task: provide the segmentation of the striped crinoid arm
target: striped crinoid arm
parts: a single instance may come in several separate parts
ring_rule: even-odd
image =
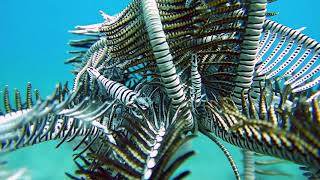
[[[105,23],[82,27],[74,33],[82,34],[98,35],[102,36],[96,40],[83,41],[82,46],[86,46],[91,43],[90,49],[86,52],[81,51],[75,64],[78,64],[77,75],[75,79],[74,90],[80,81],[86,81],[85,70],[90,66],[100,69],[118,69],[125,78],[123,84],[130,84],[130,87],[135,87],[139,82],[132,81],[132,77],[151,79],[160,76],[165,85],[167,92],[173,100],[174,108],[186,99],[180,84],[190,80],[189,66],[191,68],[190,54],[197,52],[199,57],[200,73],[208,90],[214,88],[213,95],[229,95],[233,92],[234,98],[240,103],[240,89],[248,89],[251,84],[255,56],[258,45],[258,40],[262,31],[262,27],[266,13],[267,0],[253,1],[213,1],[206,3],[199,1],[195,1],[186,8],[184,0],[169,1],[165,0],[156,1],[134,1],[124,10],[114,18],[102,13]],[[94,43],[105,42],[96,49]],[[101,54],[105,57],[98,61],[97,59]],[[101,62],[95,64],[91,61]]]
[[[120,67],[123,73],[128,75],[140,77],[145,75],[150,72],[156,73],[156,69],[144,68],[147,67],[154,66],[155,64],[151,46],[149,41],[144,18],[143,13],[142,3],[139,1],[134,1],[128,5],[128,7],[119,14],[118,18],[111,22],[105,22],[100,29],[100,32],[106,37],[108,48],[108,54],[113,60],[105,64],[109,68]],[[136,72],[132,72],[132,68],[136,70]]]
[[[10,120],[18,117],[30,111],[32,107],[36,104],[35,101],[41,101],[40,94],[39,96],[39,91],[36,89],[34,89],[34,93],[33,95],[32,88],[32,84],[29,82],[26,87],[25,100],[22,99],[20,91],[18,89],[14,89],[13,102],[14,102],[12,105],[12,100],[9,92],[9,88],[7,85],[4,89],[3,94],[3,106],[4,112],[0,114],[0,119],[1,123],[5,124],[6,123],[10,123]],[[2,112],[1,109],[0,112]]]
[[[241,90],[245,88],[246,92],[250,88],[255,64],[255,55],[257,51],[260,35],[261,34],[266,10],[267,1],[211,1],[207,3],[196,1],[184,10],[185,6],[185,1],[164,5],[168,1],[159,1],[159,8],[164,32],[165,32],[172,56],[174,57],[174,62],[178,70],[182,70],[187,66],[191,67],[190,57],[185,57],[186,54],[198,53],[201,76],[206,89],[214,93],[216,96],[221,95],[225,96],[230,94],[234,91],[233,95],[237,103],[240,103]],[[182,79],[188,79],[190,76],[182,72]]]
[[[106,94],[115,99],[121,102],[125,105],[129,107],[136,107],[138,106],[144,109],[148,108],[148,104],[146,99],[139,96],[137,92],[128,88],[124,85],[106,78],[102,75],[99,72],[99,71],[92,67],[89,67],[87,70],[91,77],[97,79],[98,83],[101,84],[106,91]]]
[[[117,16],[112,18],[106,15],[106,22],[91,26],[85,27],[75,33],[83,33],[94,32],[98,31],[99,35],[106,40],[107,52],[107,56],[111,58],[105,65],[109,67],[122,67],[123,73],[140,76],[146,76],[148,73],[153,74],[160,74],[164,71],[168,70],[173,75],[173,68],[177,72],[181,71],[186,66],[191,66],[190,58],[184,58],[185,54],[190,54],[195,51],[210,57],[206,63],[212,63],[209,68],[212,70],[220,69],[221,73],[225,73],[224,76],[220,76],[217,81],[228,82],[232,78],[232,83],[226,84],[230,89],[234,89],[236,83],[239,88],[249,87],[250,81],[244,78],[250,76],[246,72],[255,65],[250,59],[252,54],[257,45],[265,15],[265,8],[267,1],[214,1],[206,3],[199,1],[192,3],[190,7],[185,7],[185,0],[170,1],[160,0],[154,2],[154,5],[145,8],[144,1],[134,1],[124,10]],[[159,64],[159,58],[168,60],[169,53],[171,57],[171,63],[177,67],[171,66],[164,70]],[[77,70],[78,74],[76,80],[76,84],[78,83],[83,71],[87,66],[83,64],[89,61],[82,59],[82,66]],[[221,63],[219,59],[223,59],[223,62],[234,62],[235,66],[230,67],[228,66],[216,67],[216,63]],[[183,79],[187,79],[191,76],[183,72],[181,76],[187,76]],[[217,57],[214,52],[224,52]],[[152,69],[146,67],[153,67],[157,65],[159,69]],[[136,71],[130,71],[130,67],[136,69]],[[160,52],[159,47],[166,51]],[[150,8],[154,8],[151,13]],[[233,55],[238,53],[238,57]],[[221,85],[220,89],[225,89]]]
[[[49,105],[47,102],[51,101],[54,97],[49,98],[48,101],[42,103],[40,98],[37,103],[32,102],[34,100],[32,92],[31,83],[28,83],[27,88],[26,96],[26,100],[22,102],[21,98],[20,91],[15,88],[14,100],[15,104],[15,108],[13,108],[10,102],[10,99],[8,87],[5,88],[3,97],[4,101],[4,108],[6,113],[0,116],[0,120],[1,120],[0,124],[1,144],[1,152],[10,151],[19,148],[23,139],[29,142],[34,136],[35,130],[37,126],[37,121],[32,121],[31,119],[39,115],[40,116],[44,115],[48,110],[50,111],[53,107],[57,105],[58,102]],[[58,90],[57,87],[56,94]]]
[[[182,163],[195,153],[191,150],[185,150],[181,153],[181,146],[194,137],[193,135],[185,135],[187,125],[185,120],[188,116],[188,108],[183,106],[181,110],[171,115],[170,107],[167,106],[169,97],[163,96],[161,89],[161,93],[155,92],[155,96],[159,95],[160,98],[155,102],[146,110],[128,111],[125,106],[119,106],[120,110],[114,111],[112,122],[120,122],[119,125],[112,130],[112,134],[115,140],[114,142],[107,141],[102,139],[99,141],[100,147],[98,151],[93,151],[89,150],[85,158],[81,157],[76,163],[80,165],[76,173],[80,175],[84,175],[92,179],[103,179],[107,178],[118,179],[169,179],[180,165]],[[185,170],[175,178],[181,178],[187,176],[190,172]],[[70,177],[77,178],[75,175],[68,174]],[[84,163],[77,163],[83,161]]]
[[[74,80],[73,91],[75,91],[80,83],[86,81],[87,76],[86,75],[86,71],[90,66],[95,67],[102,66],[112,58],[108,55],[107,38],[100,32],[100,28],[104,25],[101,23],[97,24],[82,26],[76,26],[76,30],[71,31],[71,33],[81,35],[86,37],[84,39],[76,40],[71,40],[69,43],[70,46],[78,48],[82,48],[82,50],[77,50],[68,52],[71,54],[76,54],[75,56],[65,61],[66,64],[71,63],[75,66],[76,69],[72,71],[76,76]],[[100,13],[106,21],[110,21],[115,18],[107,15],[103,12]]]
[[[9,90],[8,86],[5,87],[3,93],[3,104],[4,112],[7,114],[14,112],[20,111],[23,109],[30,109],[33,105],[32,88],[32,86],[30,82],[27,84],[27,88],[25,96],[26,97],[24,103],[22,103],[20,92],[18,89],[15,89],[14,92],[14,106],[16,107],[12,107],[10,100]],[[36,92],[36,100],[40,99],[39,98],[39,94],[38,90],[35,89],[34,91]]]
[[[186,99],[181,82],[179,75],[177,74],[177,70],[174,64],[173,59],[167,39],[165,33],[163,29],[163,25],[161,19],[160,11],[158,8],[157,2],[154,0],[143,0],[141,4],[142,8],[143,16],[145,24],[145,27],[147,31],[149,40],[152,50],[159,72],[160,76],[165,88],[167,94],[172,101],[172,109],[177,110],[179,106],[186,106]],[[192,115],[190,110],[188,110],[188,118],[184,119],[188,122],[189,129],[193,128],[193,122]]]
[[[21,104],[20,96],[17,90],[15,96],[17,108],[16,110],[12,109],[10,112],[0,116],[1,121],[0,126],[1,153],[11,151],[43,142],[58,139],[63,139],[59,145],[63,142],[73,140],[76,136],[89,137],[99,137],[101,136],[108,137],[108,131],[96,120],[102,116],[100,115],[108,109],[107,102],[103,103],[94,101],[89,101],[89,98],[86,98],[77,105],[78,100],[77,91],[72,94],[68,94],[68,90],[66,88],[66,84],[63,88],[60,84],[56,88],[54,94],[45,99],[39,100],[35,103],[32,103],[31,85],[28,85],[27,92],[27,99],[25,104]],[[6,102],[9,102],[9,97],[8,92],[6,89],[4,98]],[[6,103],[5,105],[6,109],[12,105]]]
[[[173,101],[181,102],[184,98],[179,85],[179,80],[176,74],[177,70],[185,69],[183,67],[175,66],[174,62],[181,62],[180,59],[184,54],[196,51],[202,53],[201,51],[209,52],[210,62],[203,63],[212,63],[212,66],[207,68],[211,74],[217,71],[222,74],[219,78],[207,80],[205,86],[217,86],[217,92],[219,93],[227,88],[219,85],[223,84],[233,90],[237,93],[238,87],[245,88],[249,88],[251,84],[251,78],[247,79],[253,71],[255,55],[264,20],[266,1],[248,1],[244,3],[236,1],[233,2],[221,1],[214,3],[209,3],[207,7],[202,7],[201,3],[197,3],[191,8],[184,10],[184,1],[178,1],[174,3],[170,3],[167,1],[158,1],[158,8],[155,1],[150,9],[146,9],[145,21],[149,38],[159,71],[170,96],[172,94]],[[223,69],[213,66],[215,61],[219,63],[219,58],[224,61],[235,62],[236,66],[231,67],[227,66]],[[219,51],[221,50],[228,53],[217,56],[210,54],[210,51]],[[239,52],[239,58],[232,56],[232,60],[224,57]],[[191,66],[190,58],[185,58],[186,63],[181,63],[181,65]],[[189,79],[190,76],[183,73],[179,76],[188,77],[180,79]],[[178,28],[192,32],[181,33]],[[173,10],[179,9],[178,12]]]
[[[293,92],[300,92],[311,88],[316,89],[319,83],[320,67],[319,61],[320,51],[320,45],[316,40],[312,39],[301,32],[305,28],[302,28],[295,30],[276,22],[267,19],[264,24],[264,34],[259,46],[259,52],[256,59],[258,62],[256,69],[257,75],[257,83],[259,78],[264,77],[267,79],[272,79],[276,77],[282,77],[278,80],[286,79],[282,84],[291,86]]]
[[[80,48],[89,49],[87,50],[79,50],[69,51],[70,54],[75,54],[75,56],[65,61],[65,65],[66,64],[72,63],[75,67],[80,66],[84,66],[84,65],[89,59],[91,55],[93,55],[94,52],[100,48],[102,47],[97,45],[97,43],[99,40],[98,33],[95,37],[91,37],[83,39],[77,40],[71,40],[69,43],[69,45],[73,47]],[[81,33],[77,33],[81,35],[83,34]],[[76,72],[80,70],[74,70]]]
[[[98,24],[86,26],[76,26],[77,30],[71,32],[78,34],[85,35],[91,34],[98,37],[78,41],[71,41],[71,45],[78,47],[89,48],[85,51],[73,52],[78,54],[76,57],[71,59],[76,67],[75,73],[76,75],[73,88],[74,91],[80,82],[87,81],[86,70],[91,66],[100,70],[105,69],[111,70],[116,69],[124,76],[136,76],[138,77],[143,76],[150,72],[154,73],[154,69],[146,68],[144,67],[151,67],[155,65],[152,51],[148,41],[148,35],[145,26],[141,4],[139,1],[133,1],[130,5],[116,16],[112,17],[102,12],[105,22]],[[124,84],[128,84],[131,80],[127,77]],[[129,86],[134,87],[138,84],[137,83]],[[84,42],[82,44],[78,45],[80,42]],[[137,71],[132,71],[133,68]],[[92,79],[89,80],[92,84]]]
[[[80,66],[76,71],[76,76],[74,80],[73,91],[75,91],[82,79],[83,80],[84,80],[86,72],[86,71],[90,66],[95,67],[99,65],[97,64],[105,63],[103,62],[109,60],[107,53],[107,49],[106,38],[100,38],[85,52],[87,53],[82,54],[77,58],[82,60],[78,63],[77,61],[76,64],[81,64],[75,66]]]
[[[319,148],[320,150],[319,137],[319,118],[318,113],[319,105],[319,101],[316,97],[309,104],[306,96],[301,95],[299,98],[295,98],[296,94],[287,93],[291,91],[283,91],[278,99],[276,95],[270,96],[271,100],[266,99],[266,93],[262,93],[258,109],[249,98],[249,106],[243,106],[243,108],[248,110],[245,112],[240,112],[231,100],[226,99],[220,100],[220,104],[216,102],[210,102],[207,109],[211,112],[212,118],[202,122],[206,125],[207,130],[213,132],[219,137],[228,142],[242,148],[259,153],[284,159],[313,168],[319,167],[320,161]],[[247,100],[243,97],[243,105],[247,104]]]

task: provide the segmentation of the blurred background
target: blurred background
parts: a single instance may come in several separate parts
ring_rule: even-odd
[[[0,92],[7,84],[11,92],[17,87],[23,95],[25,94],[27,82],[31,82],[33,87],[39,89],[42,97],[45,97],[51,93],[58,82],[64,82],[69,81],[69,87],[71,87],[73,80],[73,76],[70,71],[72,67],[68,65],[64,65],[64,61],[72,56],[66,52],[73,49],[67,45],[69,39],[77,39],[78,37],[69,33],[68,30],[72,30],[76,25],[83,25],[103,22],[98,10],[102,10],[108,14],[113,15],[125,8],[130,1],[128,0],[70,0],[66,1],[60,0],[51,1],[47,0],[32,0],[28,1],[16,0],[1,0],[0,11],[0,33],[1,37],[0,48]],[[28,169],[27,174],[36,180],[49,179],[58,180],[67,179],[63,172],[68,172],[73,173],[75,167],[72,158],[72,144],[65,144],[56,150],[55,146],[59,143],[54,141],[28,147],[0,157],[0,160],[4,160],[8,161],[8,169],[15,169],[24,167]],[[320,41],[320,8],[320,1],[316,0],[279,0],[279,2],[272,3],[267,9],[271,12],[275,11],[281,13],[272,19],[292,28],[297,29],[303,27],[308,27],[303,32],[316,40]],[[192,158],[183,165],[182,169],[192,169],[192,174],[187,179],[235,179],[228,162],[219,148],[204,136],[195,140],[191,145],[196,149],[197,155]],[[289,165],[285,164],[269,168],[274,169],[282,169],[294,176],[281,178],[277,177],[265,178],[263,177],[259,179],[303,179],[296,165]],[[241,162],[242,159],[240,150],[232,146],[226,145],[235,159],[241,171],[242,167]],[[0,105],[2,108],[2,99]]]

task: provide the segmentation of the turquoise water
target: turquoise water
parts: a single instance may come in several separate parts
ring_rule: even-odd
[[[66,32],[77,25],[91,24],[103,21],[98,12],[102,10],[112,15],[118,12],[126,6],[129,1],[119,0],[86,0],[70,0],[66,1],[58,0],[53,1],[35,0],[30,1],[12,0],[2,0],[0,7],[0,32],[1,36],[0,51],[0,62],[1,66],[0,75],[0,89],[9,84],[10,91],[16,88],[24,90],[28,81],[32,82],[33,88],[38,88],[43,98],[50,94],[58,81],[66,82],[68,79],[71,84],[73,76],[70,72],[71,67],[63,64],[64,60],[72,57],[65,52],[72,49],[67,44],[68,40],[78,38]],[[0,159],[8,160],[10,168],[28,167],[28,173],[34,180],[49,179],[67,179],[64,175],[65,171],[72,172],[75,168],[71,158],[72,153],[71,149],[72,145],[66,144],[58,149],[53,148],[59,142],[50,142],[19,150]],[[320,1],[316,0],[280,0],[270,6],[269,11],[277,11],[281,13],[273,19],[283,24],[296,29],[303,27],[307,27],[304,33],[319,41],[320,39],[320,14],[319,9],[320,5]],[[188,179],[233,179],[233,175],[230,167],[226,159],[216,145],[212,143],[206,138],[202,137],[193,142],[193,146],[197,151],[197,155],[188,161],[183,168],[193,169],[192,174]],[[296,175],[289,178],[281,178],[284,179],[303,179],[298,171],[296,166],[281,165],[276,167]],[[227,146],[237,162],[241,161],[240,151],[232,146]],[[263,179],[281,179],[273,177]],[[241,168],[241,163],[237,163],[239,167]]]

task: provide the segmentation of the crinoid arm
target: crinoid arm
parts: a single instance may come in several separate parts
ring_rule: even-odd
[[[150,105],[149,109],[128,109],[125,105],[120,105],[114,113],[112,122],[121,122],[112,128],[111,133],[115,140],[114,143],[104,139],[100,139],[88,148],[86,155],[81,155],[76,162],[80,168],[76,173],[80,176],[85,176],[94,179],[107,178],[105,177],[125,179],[169,179],[181,164],[195,153],[194,150],[182,149],[184,144],[195,137],[194,135],[186,135],[186,123],[185,119],[188,118],[188,108],[184,107],[179,111],[172,113],[170,107],[165,106],[168,102],[168,97],[162,95],[163,89],[156,88],[150,95],[154,95],[160,98]],[[178,179],[186,176],[191,172],[185,171],[174,177]],[[73,177],[78,176],[69,175]]]
[[[40,99],[38,91],[37,90],[35,95],[37,102],[33,104],[33,100],[30,83],[27,87],[26,103],[21,103],[20,93],[17,89],[15,92],[15,104],[16,108],[12,107],[9,100],[9,96],[8,87],[5,88],[4,95],[5,108],[7,113],[1,116],[0,130],[1,148],[2,153],[33,145],[46,141],[60,139],[64,142],[73,140],[76,136],[87,138],[89,135],[94,137],[103,136],[113,138],[107,134],[109,133],[106,127],[99,126],[100,123],[96,121],[100,114],[109,109],[112,103],[105,102],[104,103],[93,101],[88,97],[78,103],[78,88],[74,93],[68,94],[68,90],[66,84],[63,88],[60,84],[56,87],[54,94],[45,99]]]
[[[247,106],[242,106],[243,111],[241,113],[233,104],[229,104],[230,100],[226,99],[221,100],[221,108],[216,107],[218,103],[209,103],[207,107],[212,113],[213,124],[211,124],[212,129],[207,130],[213,131],[216,135],[235,145],[246,149],[252,151],[281,158],[316,169],[319,167],[320,158],[319,153],[320,146],[319,141],[319,120],[317,115],[319,110],[319,102],[318,98],[314,98],[311,104],[305,101],[309,98],[302,95],[290,94],[282,92],[280,97],[281,101],[274,102],[274,98],[269,101],[261,101],[259,106],[264,108],[257,111],[249,110],[255,107],[251,105]],[[266,99],[265,94],[263,92],[260,99]],[[259,117],[265,117],[260,120]],[[247,104],[246,100],[243,104]],[[266,108],[267,112],[263,112]],[[293,101],[288,100],[293,99]]]

